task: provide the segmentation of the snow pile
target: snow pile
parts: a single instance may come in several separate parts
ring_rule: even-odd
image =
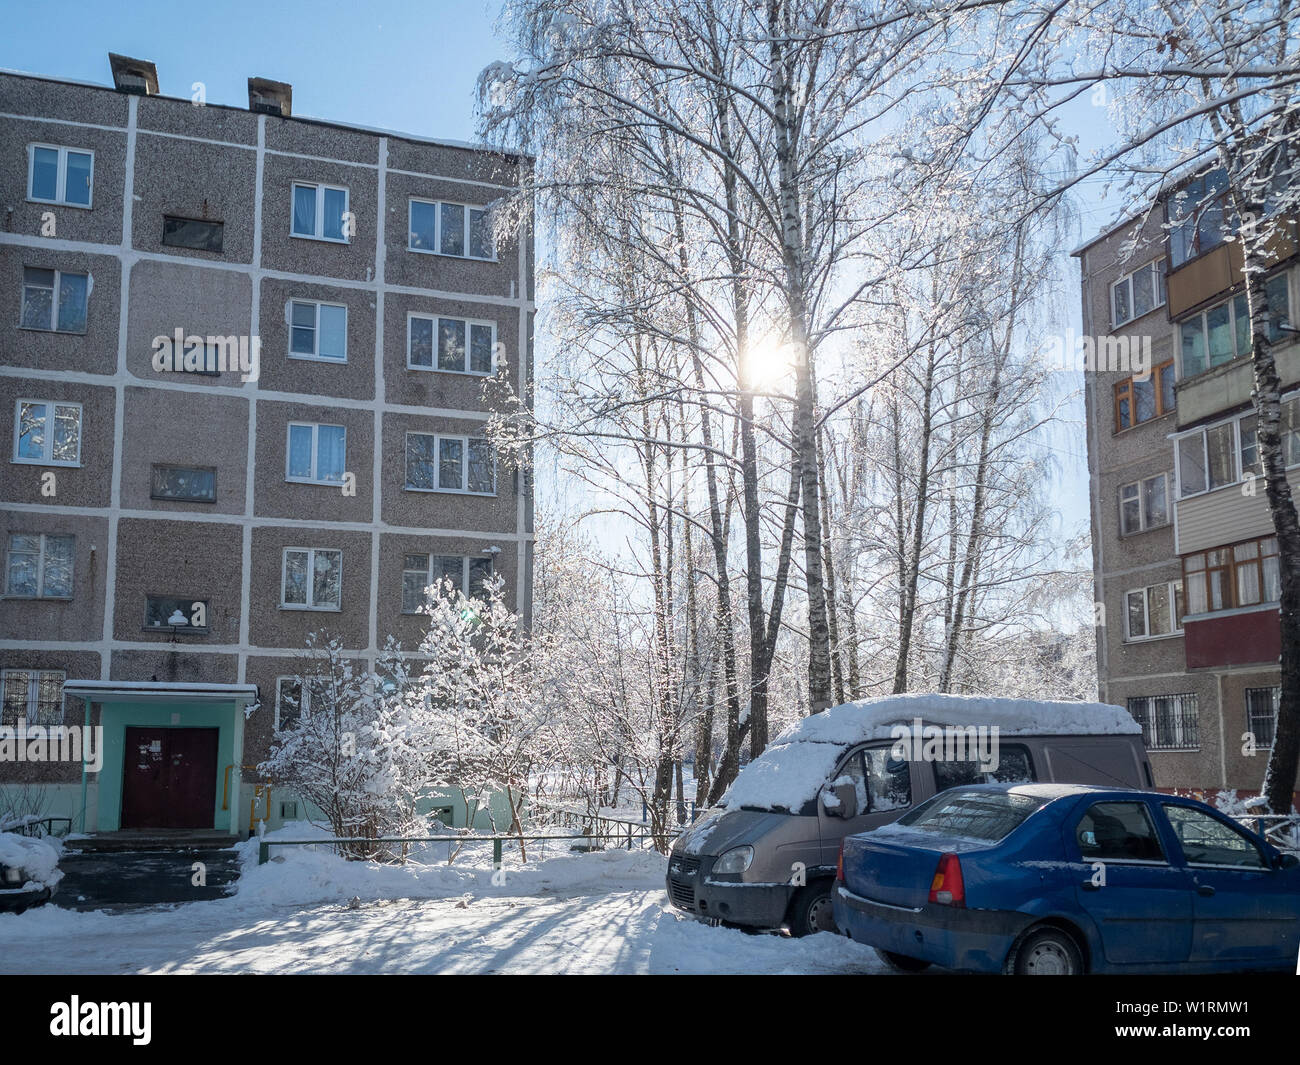
[[[407,864],[399,865],[346,861],[327,847],[271,847],[271,862],[258,866],[258,840],[254,838],[240,844],[242,869],[234,899],[242,905],[290,905],[332,900],[439,899],[472,896],[518,896],[663,887],[667,858],[653,851],[606,850],[582,854],[557,853],[554,844],[546,853],[551,856],[519,865],[517,848],[507,843],[503,871],[497,872],[491,864],[491,848],[477,843],[463,850],[452,865],[446,865],[446,844],[418,845]],[[328,838],[324,831],[304,823],[293,823],[265,836],[269,841]],[[533,843],[529,856],[539,853]]]
[[[745,807],[796,812],[814,798],[848,745],[870,740],[891,739],[898,724],[910,727],[917,718],[927,724],[998,729],[998,736],[1039,735],[1140,735],[1141,727],[1125,709],[1111,704],[935,694],[910,694],[879,697],[848,703],[805,718],[781,733],[761,755],[744,767],[720,803],[730,809]]]
[[[64,875],[58,868],[60,849],[58,842],[50,839],[26,837],[11,833],[0,833],[0,866],[20,869],[26,878],[22,885],[5,883],[0,886],[7,889],[18,888],[29,890],[42,887],[53,888]]]

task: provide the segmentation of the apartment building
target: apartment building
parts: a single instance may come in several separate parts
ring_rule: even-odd
[[[1222,172],[1212,170],[1173,182],[1150,212],[1112,228],[1075,251],[1081,268],[1084,335],[1092,340],[1094,363],[1085,377],[1100,685],[1102,699],[1127,706],[1143,726],[1158,787],[1231,790],[1258,794],[1273,737],[1279,689],[1280,624],[1277,550],[1256,447],[1250,345],[1239,245],[1222,237],[1221,222],[1227,209]],[[1284,428],[1291,482],[1300,499],[1300,346],[1290,326],[1300,293],[1296,269],[1298,244],[1294,224],[1276,241],[1268,283],[1276,358],[1284,385]]]
[[[102,729],[101,767],[0,747],[0,790],[91,833],[133,829],[248,831],[250,815],[274,825],[303,812],[256,774],[277,730],[294,727],[301,651],[314,631],[337,636],[359,667],[371,664],[390,635],[412,651],[423,635],[422,588],[446,575],[470,592],[489,574],[501,575],[512,604],[529,612],[533,499],[528,476],[497,455],[485,436],[484,381],[500,373],[531,390],[532,233],[494,234],[492,207],[511,194],[529,160],[491,150],[293,116],[290,85],[250,77],[247,109],[161,94],[153,63],[111,55],[112,87],[0,72],[0,432],[10,449],[0,479],[6,578],[0,605],[1,726],[89,726]]]

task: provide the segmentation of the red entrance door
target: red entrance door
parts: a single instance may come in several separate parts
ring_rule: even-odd
[[[125,731],[125,745],[121,827],[125,829],[158,828],[185,829],[209,829],[213,827],[217,764],[218,728],[162,728],[128,727]]]

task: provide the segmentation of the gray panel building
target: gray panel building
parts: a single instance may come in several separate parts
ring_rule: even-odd
[[[494,234],[492,207],[515,189],[529,160],[489,149],[293,117],[290,86],[251,78],[247,110],[161,95],[152,63],[112,56],[113,88],[0,73],[0,434],[8,451],[0,480],[6,575],[0,606],[1,726],[102,725],[103,767],[0,758],[0,792],[28,791],[27,802],[93,831],[172,828],[247,832],[251,814],[272,824],[295,813],[253,768],[266,756],[307,635],[327,629],[360,664],[372,662],[390,634],[410,651],[423,635],[419,587],[450,574],[469,592],[488,572],[503,576],[511,603],[529,613],[532,529],[531,481],[486,442],[483,383],[500,371],[530,390],[533,283],[532,233]]]

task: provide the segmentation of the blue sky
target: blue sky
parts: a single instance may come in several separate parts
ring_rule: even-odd
[[[483,0],[390,2],[322,0],[308,4],[234,2],[203,4],[134,0],[123,5],[66,0],[57,5],[57,33],[51,28],[53,10],[42,4],[6,5],[4,33],[0,33],[0,67],[110,85],[109,51],[155,62],[163,95],[190,97],[193,82],[204,82],[209,103],[247,107],[247,77],[258,76],[292,83],[294,114],[447,139],[472,140],[476,74],[503,53],[492,32],[500,4]]]

